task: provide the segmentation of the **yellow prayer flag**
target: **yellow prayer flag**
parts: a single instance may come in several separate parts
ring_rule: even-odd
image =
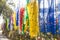
[[[17,30],[16,21],[16,12],[14,12],[13,15],[13,20],[14,30]]]
[[[39,32],[39,28],[38,19],[38,6],[36,2],[36,1],[33,2],[28,4],[27,8],[28,8],[29,21],[30,25],[30,30],[29,28],[30,32],[29,30],[31,38],[36,37],[37,37],[37,36]]]

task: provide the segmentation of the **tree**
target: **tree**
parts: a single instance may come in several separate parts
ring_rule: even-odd
[[[8,17],[8,19],[13,12],[13,10],[7,5],[6,4],[6,0],[0,0],[0,14],[3,14],[5,19],[6,18]]]

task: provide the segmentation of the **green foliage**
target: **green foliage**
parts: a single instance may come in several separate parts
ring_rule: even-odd
[[[5,7],[6,1],[5,0],[3,1],[4,0],[0,0],[0,13],[2,12],[4,5]]]
[[[10,18],[9,17],[12,13],[13,12],[11,8],[7,5],[6,4],[6,0],[0,0],[0,15],[2,13],[4,16],[4,18],[8,18],[6,17]]]

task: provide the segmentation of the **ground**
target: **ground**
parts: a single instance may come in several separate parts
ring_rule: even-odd
[[[2,35],[2,30],[0,30],[0,40],[9,40],[9,39]]]

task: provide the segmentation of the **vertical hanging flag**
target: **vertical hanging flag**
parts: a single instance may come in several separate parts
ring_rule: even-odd
[[[8,26],[10,31],[11,24],[10,21],[11,21],[9,16],[9,25]]]
[[[13,28],[13,18],[11,14],[10,19],[10,29],[12,32]]]
[[[20,31],[22,31],[23,22],[24,12],[24,8],[22,8],[24,7],[20,8]]]
[[[25,24],[23,31],[24,29],[24,32],[28,31],[29,23],[29,19],[28,14],[27,5],[29,4],[29,0],[26,0],[26,4],[27,3],[25,8],[24,19],[24,26]]]
[[[38,33],[39,35],[39,31],[38,20],[38,6],[37,8],[38,4],[37,6],[37,0],[33,0],[33,3],[32,0],[30,4],[29,2],[28,9],[29,14],[28,12],[29,17],[29,21],[30,25],[29,23],[30,29],[29,27],[30,37],[32,37],[30,38],[37,37]]]
[[[9,25],[8,27],[9,23],[9,19],[7,17],[6,21],[7,25],[7,30],[9,30]]]
[[[16,23],[16,12],[14,10],[13,16],[13,20],[14,30],[17,30]]]
[[[29,22],[28,11],[26,6],[26,12],[24,18],[25,16],[24,20],[25,28],[24,27],[24,32],[28,31],[29,26]]]
[[[22,30],[22,34],[26,33],[25,32],[26,22],[26,15],[27,17],[26,13],[27,15],[26,10],[27,1],[25,0],[24,1],[24,12],[23,23]]]
[[[55,7],[55,3],[54,5],[55,0],[51,0],[51,5],[49,9],[49,15],[50,13],[49,17],[50,16],[49,20],[50,20],[51,32],[53,35],[56,34],[56,18],[54,18],[55,10],[54,11]]]
[[[54,8],[53,7],[54,12],[53,10],[54,14],[54,34],[52,35],[56,35],[57,33],[57,19],[56,8],[55,9],[56,5],[56,0],[52,0],[55,2],[52,2],[52,4]]]
[[[16,26],[18,26],[19,22],[18,23],[19,19],[19,9],[17,7],[16,12]]]
[[[43,10],[44,15],[44,19],[45,29],[45,34],[50,35],[51,33],[51,29],[49,19],[50,21],[49,16],[49,8],[51,4],[50,1],[52,0],[44,0],[44,5],[43,3],[44,7],[43,5],[44,9]]]
[[[24,18],[25,10],[26,4],[26,0],[22,1],[24,0],[20,0],[20,32],[24,33],[23,32],[25,23],[24,25]]]
[[[45,28],[44,24],[45,26],[44,21],[44,17],[43,8],[43,4],[44,0],[41,0],[39,4],[40,5],[39,10],[39,17],[40,15],[39,20],[40,28],[40,32],[43,33],[45,32]]]

